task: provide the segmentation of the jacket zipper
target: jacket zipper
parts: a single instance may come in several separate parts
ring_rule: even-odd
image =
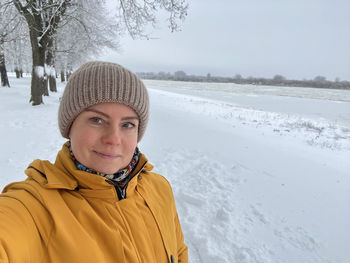
[[[118,185],[113,181],[109,179],[107,179],[106,182],[113,185],[117,193],[118,199],[121,200],[126,199],[126,190],[128,185],[126,185],[125,189],[125,193],[122,193],[122,192]],[[132,180],[133,177],[138,176],[139,176],[139,174],[145,166],[147,164],[147,160],[142,166],[135,174],[130,180]]]

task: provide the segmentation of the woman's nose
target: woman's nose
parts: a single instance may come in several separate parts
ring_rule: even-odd
[[[121,143],[121,131],[117,128],[119,127],[109,127],[105,132],[102,138],[102,142],[106,144],[113,145],[120,145]]]

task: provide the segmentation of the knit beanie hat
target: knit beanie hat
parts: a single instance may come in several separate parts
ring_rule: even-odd
[[[82,111],[91,106],[99,103],[110,102],[114,102],[121,103],[130,107],[135,111],[139,118],[138,137],[138,143],[143,136],[146,128],[149,116],[149,98],[146,88],[143,83],[135,74],[118,64],[108,62],[93,61],[84,64],[71,75],[63,93],[60,104],[58,114],[59,129],[63,137],[68,138],[71,125],[75,119]]]

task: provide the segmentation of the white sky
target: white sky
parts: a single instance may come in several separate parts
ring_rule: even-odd
[[[240,74],[244,77],[252,76],[257,77],[272,77],[278,73],[290,79],[311,79],[318,75],[322,75],[333,81],[337,76],[342,80],[350,80],[350,0],[220,0],[216,1],[208,0],[188,0],[189,6],[188,15],[182,26],[182,32],[171,33],[163,19],[159,23],[159,29],[153,30],[152,36],[157,39],[147,40],[134,40],[126,36],[121,40],[122,52],[112,52],[100,58],[124,65],[134,71],[172,72],[183,69],[187,74],[205,75],[209,72],[213,75],[230,76]]]

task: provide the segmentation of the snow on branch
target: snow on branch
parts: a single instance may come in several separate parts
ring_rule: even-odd
[[[67,6],[70,2],[70,0],[62,0],[58,2],[44,7],[43,10],[44,11],[44,8],[49,14],[49,18],[42,21],[46,24],[45,28],[42,33],[38,40],[40,44],[41,39],[46,38],[50,35],[55,31],[56,31],[58,24],[63,16]],[[46,12],[43,12],[43,14],[46,13]]]

